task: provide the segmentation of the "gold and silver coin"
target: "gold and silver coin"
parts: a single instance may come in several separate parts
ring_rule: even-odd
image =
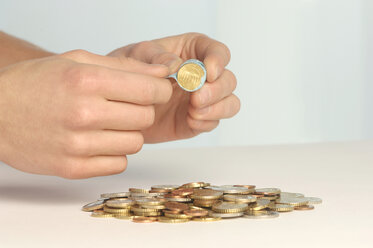
[[[255,185],[231,185],[213,186],[209,183],[203,182],[192,182],[179,185],[153,185],[151,189],[141,188],[130,188],[129,192],[109,193],[102,194],[100,199],[94,202],[87,204],[82,207],[83,211],[91,212],[91,217],[102,218],[115,218],[123,220],[131,220],[136,223],[150,223],[154,222],[171,223],[182,223],[190,221],[203,222],[209,222],[232,218],[263,219],[279,217],[279,213],[290,212],[298,209],[297,213],[315,209],[312,204],[318,204],[322,202],[321,198],[313,197],[305,197],[302,193],[283,192],[278,188],[260,188],[255,191]]]
[[[195,59],[191,59],[186,61],[181,65],[176,73],[168,76],[168,78],[172,78],[175,79],[179,86],[184,90],[189,92],[193,92],[196,91],[201,88],[204,84],[206,80],[207,74],[205,66],[201,61]]]

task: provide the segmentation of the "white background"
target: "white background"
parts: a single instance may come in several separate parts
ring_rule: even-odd
[[[229,67],[237,76],[239,83],[236,93],[242,100],[242,110],[235,118],[222,122],[220,127],[212,133],[202,135],[194,139],[157,145],[150,147],[183,147],[194,146],[299,143],[373,138],[373,1],[367,0],[246,0],[228,1],[198,0],[178,1],[172,0],[142,1],[119,0],[111,1],[89,0],[80,1],[34,0],[0,0],[0,29],[11,34],[21,37],[54,52],[60,52],[80,48],[102,54],[129,43],[192,31],[201,32],[224,42],[231,48],[232,60]]]

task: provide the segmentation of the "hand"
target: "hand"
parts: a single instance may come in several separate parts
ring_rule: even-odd
[[[120,48],[110,53],[109,56],[122,57],[131,57],[147,63],[158,64],[162,64],[168,66],[170,74],[174,73],[183,61],[193,58],[203,61],[207,69],[207,83],[199,90],[193,93],[189,93],[184,91],[173,81],[173,93],[170,101],[165,104],[160,104],[155,106],[155,111],[156,115],[154,124],[143,132],[145,142],[150,143],[189,138],[197,135],[202,132],[210,131],[218,125],[220,119],[232,117],[240,110],[240,100],[232,93],[236,86],[236,79],[233,73],[225,68],[230,59],[230,53],[227,47],[223,44],[211,39],[204,35],[196,33],[189,33],[181,35],[150,41],[146,41]]]
[[[55,175],[67,178],[81,178],[118,173],[126,168],[127,161],[125,155],[138,152],[143,144],[143,136],[140,130],[150,127],[155,119],[154,104],[163,104],[169,101],[172,91],[171,83],[164,78],[168,73],[167,67],[160,65],[150,65],[128,58],[114,58],[92,54],[84,51],[73,51],[64,54],[15,64],[0,71],[0,160],[20,170],[31,173]]]

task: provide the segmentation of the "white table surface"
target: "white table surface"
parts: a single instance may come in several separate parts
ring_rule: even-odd
[[[373,141],[355,142],[301,145],[185,149],[163,150],[147,150],[129,158],[128,170],[119,175],[83,180],[69,180],[53,177],[25,174],[0,163],[0,247],[203,247],[303,247],[373,247]],[[312,211],[300,211],[281,214],[279,218],[263,220],[235,219],[208,223],[192,222],[180,224],[167,224],[161,223],[139,224],[124,220],[91,218],[89,214],[80,210],[83,205],[98,198],[101,193],[108,192],[125,191],[130,187],[149,187],[155,184],[180,184],[193,181],[205,181],[216,185],[229,184],[254,184],[258,187],[279,187],[284,191],[299,192],[322,198],[324,202]]]

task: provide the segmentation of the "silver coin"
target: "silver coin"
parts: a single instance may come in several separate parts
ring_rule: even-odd
[[[234,218],[241,217],[244,215],[244,212],[232,213],[222,213],[212,212],[213,211],[209,212],[209,216],[212,217],[230,218]]]
[[[282,191],[278,188],[259,188],[255,190],[256,192],[266,194],[280,194],[281,192]]]
[[[131,193],[130,197],[131,196],[132,197],[155,197],[164,195],[166,193],[162,193],[156,192],[158,193]]]
[[[252,191],[250,189],[243,187],[225,186],[208,186],[207,189],[212,189],[214,190],[223,192],[225,194],[248,194]]]
[[[154,185],[150,187],[153,189],[161,189],[168,190],[172,190],[176,189],[180,187],[179,185]]]
[[[307,203],[310,204],[320,204],[322,203],[322,199],[321,198],[313,197],[304,197],[303,199],[309,202]]]
[[[279,217],[279,213],[275,211],[247,211],[243,216],[244,218],[255,219],[263,219],[274,218]]]
[[[254,196],[250,195],[231,195],[227,194],[223,196],[223,199],[227,201],[243,203],[250,203],[258,201],[256,200],[258,199]]]
[[[140,205],[159,205],[165,202],[166,201],[162,199],[152,198],[140,198],[134,201],[136,202],[136,203]]]
[[[97,200],[97,201],[89,203],[83,206],[82,209],[84,211],[91,211],[95,210],[100,209],[104,206],[104,200]]]
[[[281,192],[280,195],[280,197],[285,198],[299,198],[304,197],[304,194],[299,193],[285,192]]]
[[[129,192],[119,192],[115,193],[105,193],[100,195],[101,198],[124,198],[129,197],[131,193]]]

